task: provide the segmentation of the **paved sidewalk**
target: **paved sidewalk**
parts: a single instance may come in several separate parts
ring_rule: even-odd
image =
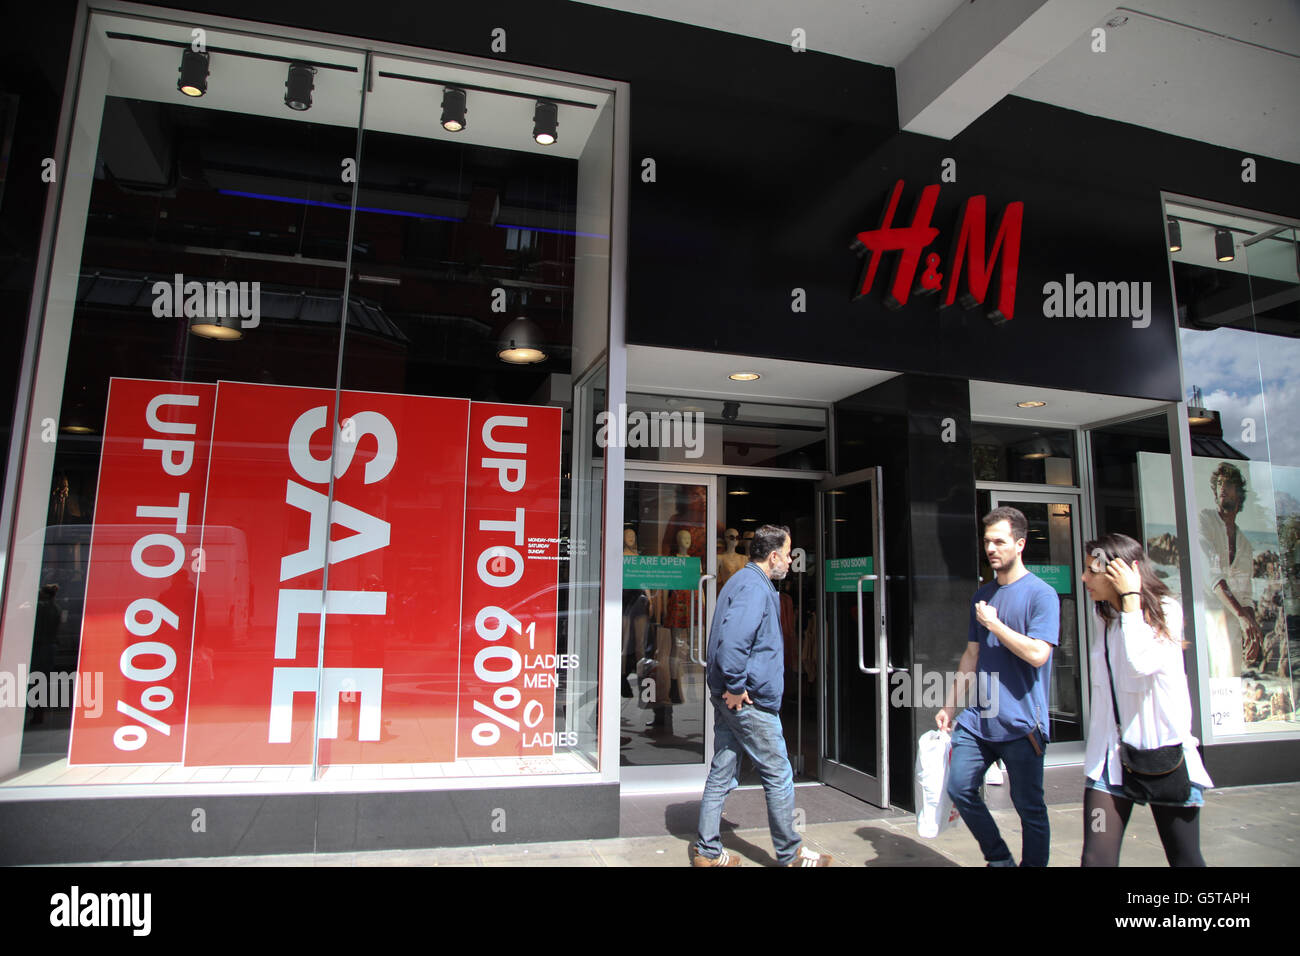
[[[621,837],[554,843],[357,852],[160,860],[102,864],[106,866],[176,865],[183,866],[685,866],[699,804],[698,794],[626,795],[621,802]],[[824,786],[799,786],[796,796],[796,813],[802,812],[804,840],[811,848],[832,854],[839,866],[984,866],[973,837],[959,824],[932,841],[918,838],[911,814],[874,808]],[[1300,866],[1300,783],[1210,790],[1201,818],[1202,850],[1209,866]],[[774,865],[761,788],[737,790],[730,796],[724,816],[724,845],[741,856],[743,866]],[[1082,847],[1082,805],[1066,799],[1076,768],[1070,777],[1047,788],[1052,832],[1051,866],[1077,867]],[[1123,867],[1167,865],[1149,810],[1135,807],[1120,860]],[[1019,850],[1019,825],[1004,788],[989,787],[989,804],[1010,847]]]

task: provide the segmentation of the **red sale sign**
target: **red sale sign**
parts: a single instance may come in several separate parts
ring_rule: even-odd
[[[332,390],[220,383],[205,526],[241,528],[248,539],[250,585],[223,577],[204,578],[199,587],[205,599],[225,604],[237,600],[242,587],[252,586],[250,615],[244,628],[202,628],[195,636],[196,657],[212,661],[212,672],[194,676],[185,763],[192,765],[310,765],[314,735],[319,736],[321,764],[453,760],[454,680],[438,686],[438,676],[455,674],[466,433],[469,401],[343,391],[336,424]]]
[[[556,676],[556,631],[561,409],[475,403],[470,417],[463,587],[464,605],[460,659],[461,687],[459,757],[552,754]]]
[[[74,708],[68,763],[179,763],[182,754],[192,633],[196,607],[196,580],[203,558],[200,543],[215,386],[113,378],[110,387],[91,541],[78,668],[82,674],[104,674],[104,706],[97,716],[84,708]]]
[[[269,766],[448,762],[466,756],[551,753],[554,745],[561,410],[430,397],[222,382],[218,386],[113,380],[93,536],[81,669],[99,667],[111,675],[105,691],[120,709],[74,724],[70,753],[81,762],[159,762],[201,766]]]

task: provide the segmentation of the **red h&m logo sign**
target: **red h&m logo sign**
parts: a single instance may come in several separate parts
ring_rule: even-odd
[[[987,242],[985,195],[970,196],[961,208],[957,234],[948,259],[948,278],[940,271],[941,259],[936,252],[928,252],[918,283],[917,276],[923,254],[939,233],[930,223],[941,186],[929,185],[923,189],[908,226],[894,226],[894,219],[905,182],[901,179],[894,185],[878,228],[858,233],[852,248],[866,259],[855,297],[861,297],[871,290],[884,253],[899,254],[884,304],[891,309],[902,309],[912,294],[927,295],[944,290],[942,308],[957,300],[959,283],[963,285],[960,304],[967,309],[986,302],[995,267],[998,271],[997,300],[987,317],[996,324],[1013,319],[1024,204],[1017,200],[1006,205],[995,227],[991,248]]]

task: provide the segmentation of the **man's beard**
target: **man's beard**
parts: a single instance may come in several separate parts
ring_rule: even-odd
[[[774,565],[770,576],[772,580],[782,580],[787,576],[789,569],[788,567],[783,567],[779,569]]]

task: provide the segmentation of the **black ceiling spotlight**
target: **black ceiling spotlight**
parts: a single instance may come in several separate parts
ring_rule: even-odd
[[[1169,252],[1179,252],[1182,248],[1180,223],[1170,216],[1167,221],[1168,246]]]
[[[314,85],[315,68],[303,63],[295,62],[290,65],[285,85],[286,91],[284,101],[286,106],[296,111],[305,111],[311,108]]]
[[[443,94],[441,124],[446,131],[453,132],[459,132],[467,128],[467,99],[465,90],[453,87],[446,87]]]
[[[537,100],[535,108],[533,136],[536,142],[540,145],[546,146],[554,144],[558,138],[558,107],[555,103],[543,100]]]
[[[1216,257],[1219,262],[1229,262],[1234,260],[1233,241],[1231,232],[1225,229],[1217,229],[1215,233],[1215,245]]]
[[[180,75],[177,84],[178,91],[190,97],[201,97],[207,92],[207,80],[209,73],[209,55],[206,51],[202,52],[187,48],[183,53],[179,71]]]
[[[723,401],[722,417],[725,422],[734,422],[738,419],[740,407],[739,403],[735,401]]]

